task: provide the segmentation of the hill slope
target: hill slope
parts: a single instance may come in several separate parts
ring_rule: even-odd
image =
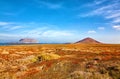
[[[88,44],[103,44],[101,42],[94,40],[96,39],[90,38],[89,37],[84,39],[83,39],[75,43],[79,43]]]

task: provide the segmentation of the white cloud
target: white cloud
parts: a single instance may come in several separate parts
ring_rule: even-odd
[[[2,14],[6,16],[6,15],[9,16],[17,16],[23,13],[27,8],[25,6],[24,8],[18,9],[14,12],[8,11],[1,12]]]
[[[11,30],[14,30],[19,29],[24,27],[22,26],[13,26],[8,28]]]
[[[13,40],[13,37],[19,37],[19,35],[17,34],[5,33],[0,33],[0,36],[3,37],[11,37]],[[21,35],[20,34],[20,36],[21,36]]]
[[[106,28],[104,27],[98,27],[99,30],[104,30]]]
[[[80,15],[81,17],[85,17],[98,15],[100,16],[103,15],[107,15],[112,12],[113,12],[114,5],[115,6],[119,5],[116,3],[115,4],[103,6],[96,9],[86,14]]]
[[[95,34],[97,32],[93,30],[90,30],[86,33],[91,34]]]
[[[45,37],[63,37],[70,36],[74,35],[74,34],[68,31],[55,30],[48,30],[44,32],[41,34],[41,35]]]
[[[27,30],[23,31],[23,33],[31,35],[39,35],[46,30],[48,30],[48,27],[42,26],[44,27],[32,29],[31,30]]]
[[[84,5],[84,7],[90,7],[97,6],[107,1],[108,0],[93,0],[93,2],[89,3]]]
[[[104,19],[110,23],[110,25],[117,24],[119,24],[120,22],[120,10],[119,6],[120,4],[120,0],[114,0],[116,1],[112,0],[114,1],[111,0],[110,2],[107,3],[109,4],[100,6],[94,5],[95,8],[96,6],[96,9],[94,9],[89,12],[79,15],[77,16],[82,17],[86,17],[99,16],[103,17]],[[99,5],[99,0],[97,3],[96,1],[96,5],[98,3]],[[100,2],[101,5],[103,3],[101,2]],[[102,30],[100,27],[99,30],[101,29]]]
[[[11,24],[12,23],[6,22],[0,22],[0,26],[3,26]]]
[[[27,30],[22,33],[24,33],[29,36],[40,37],[47,37],[56,38],[60,37],[69,36],[75,35],[76,34],[72,31],[66,30],[58,30],[54,29],[54,30],[47,27],[42,27],[40,28],[36,28],[31,30]]]
[[[48,8],[55,9],[61,8],[61,5],[60,4],[56,4],[46,3],[41,3],[44,5],[48,7]]]
[[[120,23],[120,18],[115,18],[113,21],[113,23]]]
[[[93,2],[97,5],[104,3],[106,1],[108,0],[98,0],[100,1],[96,0]]]
[[[1,31],[0,36],[1,38],[0,39],[3,39],[6,40],[6,38],[8,38],[7,40],[12,40],[13,39],[13,40],[16,40],[16,39],[18,40],[22,38],[25,38],[28,37],[28,38],[35,38],[35,39],[38,39],[41,40],[42,42],[72,42],[77,39],[76,38],[80,37],[78,35],[75,31],[72,31],[72,30],[60,30],[58,28],[54,28],[54,26],[56,26],[56,25],[51,25],[51,24],[44,24],[42,23],[42,24],[41,23],[29,23],[29,24],[28,23],[15,23],[10,25],[10,26],[9,25],[6,25],[3,27],[4,28],[4,30],[7,30],[5,32],[3,31],[3,33]],[[29,25],[29,27],[26,27],[27,24]],[[24,28],[24,29],[21,29],[21,28]],[[71,38],[71,37],[74,37],[74,38]],[[32,27],[33,25],[34,27]],[[27,28],[29,28],[28,30]],[[7,31],[7,33],[5,33]],[[24,27],[24,26],[26,26]],[[53,27],[51,28],[51,27]],[[22,25],[23,24],[23,25]],[[32,27],[32,28],[31,28]],[[16,32],[17,31],[17,32]]]
[[[120,30],[120,25],[116,25],[112,27],[115,28],[113,29]]]
[[[7,24],[9,25],[4,24],[4,27],[0,28],[4,30],[0,32],[0,43],[2,39],[3,41],[8,40],[9,42],[12,41],[16,41],[16,43],[19,39],[24,38],[34,38],[40,40],[40,42],[48,42],[46,43],[56,42],[60,43],[61,41],[61,43],[65,42],[63,43],[68,42],[73,42],[81,37],[79,35],[79,34],[75,32],[77,31],[70,30],[66,29],[68,30],[60,30],[59,28],[55,28],[58,27],[58,26],[50,24],[44,23],[38,23],[33,22],[29,23],[19,23]],[[21,29],[22,28],[24,29]]]
[[[5,30],[9,31],[19,29],[24,27],[19,24],[11,22],[0,22],[1,29],[2,28]]]
[[[53,3],[46,1],[35,0],[36,3],[40,4],[40,6],[44,6],[51,9],[58,9],[62,7],[62,4],[60,3]]]
[[[18,42],[18,40],[25,37],[24,35],[17,33],[16,34],[10,33],[0,33],[0,42],[4,42],[2,43],[7,42]]]
[[[117,11],[110,12],[112,13],[107,16],[106,15],[106,19],[110,19],[118,17],[120,17],[120,10],[115,10]]]
[[[60,43],[69,42],[73,42],[78,38],[79,38],[78,34],[76,34],[76,33],[72,31],[66,30],[62,31],[64,30],[57,30],[53,29],[55,30],[45,29],[44,30],[40,29],[35,31],[35,29],[31,30],[29,30],[25,32],[19,32],[15,34],[11,33],[13,34],[9,33],[3,33],[5,34],[0,33],[0,37],[2,37],[0,39],[5,39],[5,41],[7,37],[9,39],[7,40],[14,39],[12,40],[18,39],[16,41],[20,40],[19,39],[28,37],[29,38],[34,38],[40,40],[42,42],[49,42],[47,43],[56,42],[60,42],[58,43],[62,42]],[[72,38],[73,37],[75,38]]]

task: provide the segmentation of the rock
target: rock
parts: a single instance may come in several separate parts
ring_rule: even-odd
[[[35,39],[29,38],[22,38],[24,39],[20,39],[19,42],[22,43],[37,43],[39,42]]]

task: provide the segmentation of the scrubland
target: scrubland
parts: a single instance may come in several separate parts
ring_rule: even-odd
[[[120,79],[120,45],[118,44],[43,44],[39,45],[20,45],[4,46],[0,46],[0,79]]]

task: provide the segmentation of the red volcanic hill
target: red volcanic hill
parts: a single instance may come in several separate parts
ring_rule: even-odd
[[[83,39],[75,43],[80,44],[103,44],[101,42],[97,41],[94,39],[88,37],[88,38]]]
[[[19,42],[22,43],[38,43],[38,41],[34,39],[30,38],[22,38],[24,39],[20,39]]]

